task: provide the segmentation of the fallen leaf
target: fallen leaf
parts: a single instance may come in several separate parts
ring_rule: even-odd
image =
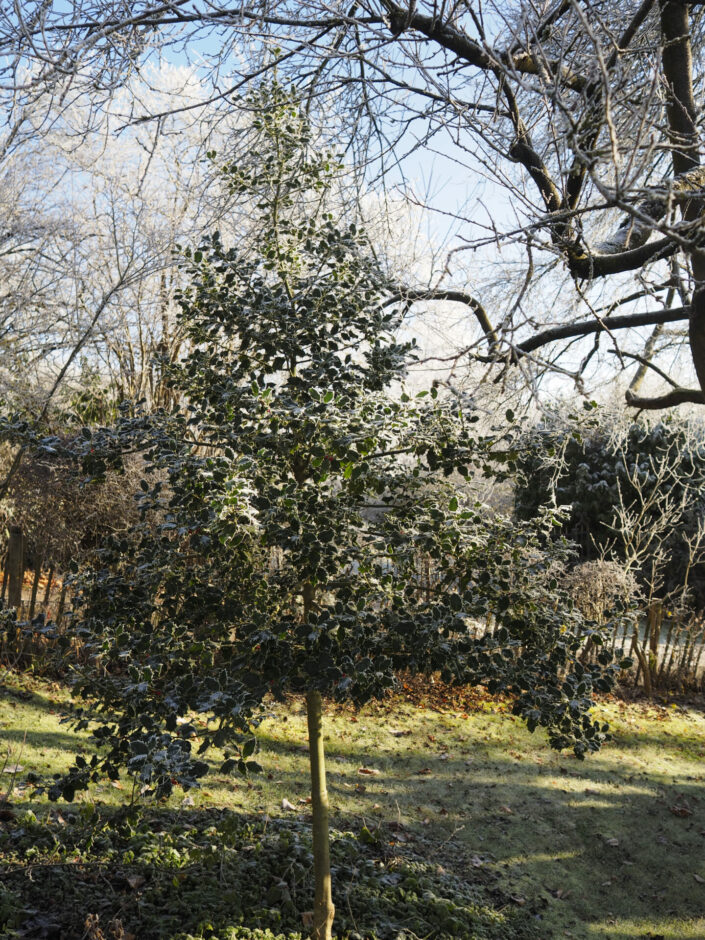
[[[614,847],[619,846],[619,840],[616,838],[609,838],[605,840],[606,844]]]
[[[359,767],[358,770],[358,774],[363,775],[373,776],[380,775],[381,772],[377,769],[372,768],[368,767]]]
[[[526,903],[526,899],[522,897],[518,896],[510,896],[512,901],[516,904],[521,907],[525,905]]]
[[[417,771],[418,776],[419,775],[431,775],[433,771],[429,768],[424,768]]]
[[[4,769],[4,773],[9,775],[13,775],[22,772],[24,769],[24,765],[15,764],[13,765],[9,765]]]
[[[312,800],[311,796],[307,796],[306,798],[300,798],[298,801],[299,804],[308,805],[306,804],[311,804]]]
[[[398,737],[407,736],[411,734],[411,731],[407,730],[389,729],[389,733],[393,736]]]
[[[705,878],[702,877],[696,873],[694,873],[693,875],[694,881],[695,879],[697,883],[701,884],[705,884]]]
[[[675,805],[670,808],[670,812],[674,815],[681,818],[685,818],[693,815],[693,811],[688,807],[684,805]]]
[[[111,786],[116,789],[120,790],[124,789],[122,783],[118,780],[113,780],[115,781],[111,781]]]
[[[286,798],[282,798],[282,809],[291,811],[295,811],[296,807]]]
[[[513,810],[507,805],[503,805],[499,807],[502,812],[506,814],[511,815],[513,814]]]
[[[134,890],[138,890],[146,884],[146,880],[144,876],[137,874],[131,874],[126,876],[126,880],[129,886]]]

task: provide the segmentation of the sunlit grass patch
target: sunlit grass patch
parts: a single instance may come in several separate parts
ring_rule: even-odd
[[[677,917],[672,918],[654,919],[613,919],[588,926],[587,936],[593,938],[604,938],[604,940],[629,940],[629,938],[638,938],[642,940],[649,938],[663,938],[663,940],[701,940],[705,935],[705,917],[693,919],[683,920]]]

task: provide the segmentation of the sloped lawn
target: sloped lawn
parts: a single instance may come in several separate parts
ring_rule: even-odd
[[[614,743],[584,762],[549,751],[539,733],[531,736],[500,702],[417,683],[389,701],[355,713],[334,708],[327,717],[329,786],[335,827],[336,929],[340,937],[416,938],[705,938],[705,719],[696,706],[605,703],[599,709],[614,727]],[[0,785],[10,804],[0,805],[0,936],[121,940],[159,938],[260,938],[305,936],[312,891],[304,706],[294,699],[287,709],[275,708],[260,729],[262,774],[247,780],[213,775],[202,787],[157,806],[142,805],[126,779],[116,786],[107,782],[69,804],[47,802],[26,779],[62,771],[77,746],[90,753],[90,741],[59,722],[69,698],[63,687],[0,672],[0,732],[2,748]]]

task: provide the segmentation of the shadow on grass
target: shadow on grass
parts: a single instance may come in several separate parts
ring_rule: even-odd
[[[670,732],[665,728],[659,732],[648,732],[637,729],[631,730],[625,730],[621,729],[615,733],[615,744],[620,748],[635,751],[650,747],[658,751],[670,753],[677,759],[703,760],[705,756],[705,743],[701,742],[694,744],[685,731],[678,733]]]
[[[72,760],[74,754],[78,753],[84,742],[69,730],[65,732],[47,731],[25,731],[17,729],[3,729],[0,736],[3,742],[12,742],[18,745],[26,744],[26,747],[58,749],[66,752],[68,761]]]
[[[25,689],[18,685],[0,683],[0,699],[9,704],[11,708],[18,707],[35,710],[48,715],[68,713],[75,712],[74,703],[69,700],[65,693],[56,699],[52,698],[44,693],[37,692],[31,689]]]
[[[582,762],[523,741],[516,745],[516,759],[508,756],[509,747],[464,738],[462,757],[457,757],[457,741],[449,742],[449,750],[439,754],[437,744],[412,740],[403,756],[370,753],[369,747],[331,740],[328,747],[329,790],[336,823],[359,826],[363,817],[369,828],[376,822],[402,821],[409,846],[461,874],[476,866],[500,873],[505,890],[530,900],[537,912],[544,901],[544,936],[595,936],[599,925],[611,936],[640,936],[705,937],[705,879],[705,770],[688,761],[673,777],[674,767],[635,768],[623,761],[621,732],[618,741]],[[265,767],[271,757],[280,759],[298,748],[265,735],[261,737]],[[284,787],[302,789],[301,777],[281,769],[276,772]],[[618,925],[609,933],[608,926],[628,921],[648,924],[642,932],[620,934]],[[371,759],[380,774],[368,777],[358,773]],[[646,736],[648,745],[661,744],[661,736]],[[681,933],[681,926],[690,919],[695,925]]]

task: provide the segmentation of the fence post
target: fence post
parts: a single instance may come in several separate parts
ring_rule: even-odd
[[[22,588],[24,572],[24,539],[21,525],[10,525],[10,531],[7,558],[7,565],[9,581],[8,588],[8,607],[13,608],[20,608],[22,600]]]

